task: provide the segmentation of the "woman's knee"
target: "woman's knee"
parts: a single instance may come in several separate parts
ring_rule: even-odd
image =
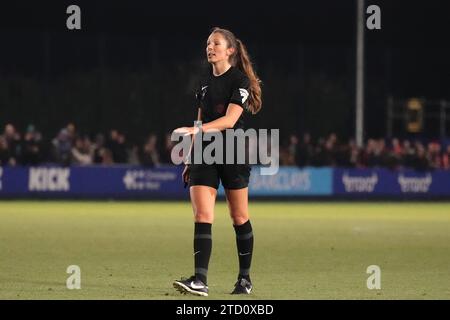
[[[214,216],[214,212],[215,198],[218,191],[213,188],[205,186],[192,186],[190,189],[190,193],[193,210],[195,222],[212,223]]]
[[[213,223],[214,217],[214,213],[207,210],[200,210],[198,209],[194,211],[194,214],[195,222],[200,223]]]
[[[233,211],[235,212],[230,212],[231,218],[233,222],[234,225],[241,225],[247,222],[249,219],[248,213],[243,211]]]

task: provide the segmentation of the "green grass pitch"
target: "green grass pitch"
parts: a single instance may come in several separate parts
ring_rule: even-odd
[[[217,202],[215,223],[213,227],[213,249],[209,272],[210,295],[206,298],[180,295],[172,286],[172,281],[181,276],[190,276],[193,270],[192,241],[193,225],[191,205],[187,202],[84,202],[0,201],[0,299],[236,299],[228,293],[232,290],[238,268],[234,231],[224,202]],[[251,273],[254,284],[254,293],[241,299],[450,299],[450,203],[304,203],[250,202],[250,211],[255,237],[255,247]],[[69,265],[78,265],[81,269],[81,290],[69,290],[66,286],[67,275],[66,270]],[[378,265],[381,269],[381,290],[369,290],[366,285],[369,275],[366,271],[369,265]]]

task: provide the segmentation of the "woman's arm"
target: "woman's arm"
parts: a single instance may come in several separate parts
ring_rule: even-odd
[[[236,123],[241,115],[243,111],[242,107],[236,104],[230,103],[228,107],[227,111],[225,115],[219,118],[208,123],[202,124],[202,132],[217,131],[222,131],[229,128],[233,128]],[[199,129],[195,127],[182,127],[175,130],[178,133],[182,133],[186,135],[192,135],[197,133]]]
[[[217,119],[205,124],[202,124],[202,131],[207,132],[210,130],[217,130],[222,131],[226,129],[233,128],[236,123],[241,115],[243,111],[242,107],[236,104],[230,103],[228,107],[225,115]]]

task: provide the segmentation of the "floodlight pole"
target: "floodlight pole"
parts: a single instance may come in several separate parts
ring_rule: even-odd
[[[357,0],[357,20],[356,63],[356,131],[356,143],[358,147],[362,147],[364,140],[364,29],[365,25],[364,20],[364,0]]]

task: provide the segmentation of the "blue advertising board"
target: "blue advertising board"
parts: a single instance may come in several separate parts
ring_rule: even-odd
[[[137,198],[148,199],[189,199],[189,191],[183,188],[181,180],[182,166],[172,166],[153,168],[130,166],[99,166],[47,167],[0,167],[0,198],[31,198],[40,197],[44,198],[117,199]],[[275,175],[261,175],[261,167],[253,166],[249,186],[250,197],[302,197],[369,198],[417,198],[450,197],[450,171],[439,170],[424,172],[419,172],[411,170],[393,171],[386,169],[348,169],[280,167]],[[218,191],[219,196],[225,195],[222,185]]]
[[[187,198],[188,194],[181,181],[182,166],[171,166],[151,169],[142,167],[124,166],[93,166],[79,167],[0,167],[0,197],[38,197],[71,198],[150,198],[154,197],[161,198]]]
[[[295,167],[280,167],[277,173],[273,175],[262,175],[259,166],[252,167],[249,186],[249,193],[252,197],[265,196],[285,197],[298,196],[328,196],[332,194],[332,169],[328,168],[306,168],[302,169]],[[222,187],[219,190],[219,195],[225,194]]]
[[[421,172],[410,170],[393,171],[386,169],[334,169],[333,178],[333,193],[338,196],[365,197],[370,197],[385,196],[401,198],[415,198],[439,196],[450,196],[450,172],[441,170]]]

